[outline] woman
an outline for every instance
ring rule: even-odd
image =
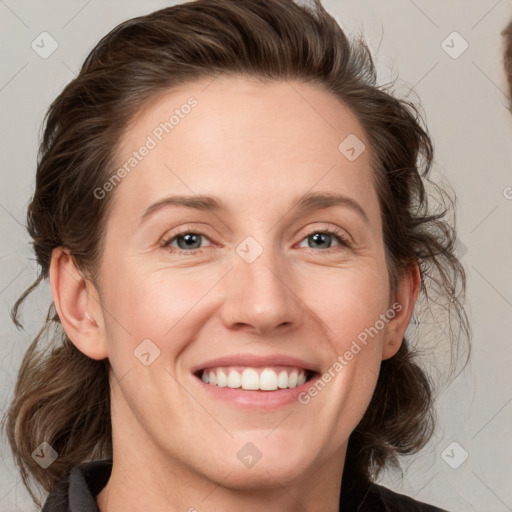
[[[371,55],[363,42],[350,42],[317,0],[308,8],[288,0],[196,0],[124,22],[103,38],[88,56],[80,72],[51,105],[46,122],[33,199],[28,209],[28,227],[41,270],[40,277],[14,306],[14,321],[21,302],[43,278],[49,280],[53,298],[45,326],[25,355],[5,427],[26,486],[30,476],[49,493],[43,511],[216,510],[275,511],[440,510],[373,483],[385,467],[398,467],[398,455],[415,453],[427,443],[434,429],[433,388],[404,335],[421,294],[428,306],[432,290],[447,301],[467,336],[469,330],[457,282],[465,286],[464,270],[453,252],[455,233],[444,212],[431,213],[425,189],[432,160],[432,143],[413,106],[378,87]],[[44,333],[52,341],[46,351],[36,346]]]

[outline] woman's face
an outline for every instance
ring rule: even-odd
[[[235,488],[272,486],[341,475],[348,437],[363,416],[374,390],[381,361],[397,351],[408,320],[398,325],[398,309],[390,296],[378,200],[372,179],[369,142],[353,113],[330,94],[299,82],[262,83],[245,77],[220,77],[166,92],[141,112],[126,132],[119,153],[120,183],[103,189],[115,199],[108,219],[100,277],[104,354],[112,365],[111,386],[115,458],[156,473],[165,467]],[[201,379],[204,368],[211,370],[221,387]],[[314,372],[313,379],[302,384],[301,371]],[[262,386],[268,390],[235,388],[241,384],[248,388]],[[325,197],[344,197],[336,201],[326,202]]]

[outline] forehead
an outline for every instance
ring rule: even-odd
[[[116,202],[120,201],[133,212],[141,212],[148,203],[170,194],[209,194],[223,197],[224,203],[242,208],[253,200],[280,201],[314,190],[346,193],[359,196],[375,214],[375,200],[369,143],[357,118],[348,107],[322,88],[300,82],[286,81],[265,81],[243,76],[222,77],[205,79],[161,93],[144,106],[134,118],[121,142],[117,167],[125,166],[130,171],[116,190]],[[149,148],[143,157],[133,155],[145,146]],[[125,165],[130,158],[137,160],[132,167]]]

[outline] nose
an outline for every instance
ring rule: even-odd
[[[222,319],[225,326],[230,329],[242,330],[269,337],[277,331],[281,334],[298,328],[304,320],[304,306],[302,301],[295,290],[297,283],[293,273],[293,269],[285,262],[279,259],[269,251],[264,251],[256,260],[249,263],[236,255],[234,259],[234,267],[224,281],[225,291],[225,299],[222,309]]]

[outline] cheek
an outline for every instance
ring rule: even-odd
[[[336,341],[338,348],[342,349],[345,344],[356,337],[367,328],[373,326],[383,313],[387,311],[389,289],[386,268],[375,264],[364,266],[332,270],[325,278],[303,281],[303,298],[323,322],[327,335]]]
[[[144,340],[149,339],[158,349],[169,360],[175,359],[192,338],[193,326],[200,327],[212,312],[209,306],[208,294],[222,276],[222,272],[195,272],[191,269],[167,269],[147,271],[143,266],[129,266],[120,262],[111,268],[103,296],[106,316],[109,357],[122,357],[125,365],[134,363],[130,356]]]
[[[224,296],[224,300],[229,300],[229,290],[223,290],[222,279],[226,270],[221,266],[204,267],[200,270],[192,267],[172,268],[147,268],[142,265],[131,264],[130,259],[113,259],[104,266],[106,279],[104,298],[108,331],[109,356],[124,358],[123,366],[134,363],[133,352],[144,340],[149,339],[169,362],[177,358],[191,340],[213,317],[223,304],[214,297]],[[309,265],[289,270],[283,281],[291,280],[290,287],[296,300],[301,301],[310,314],[316,332],[322,331],[336,354],[342,354],[361,333],[375,324],[388,305],[388,286],[387,271],[384,261],[368,258],[355,258],[351,263],[339,268]]]

